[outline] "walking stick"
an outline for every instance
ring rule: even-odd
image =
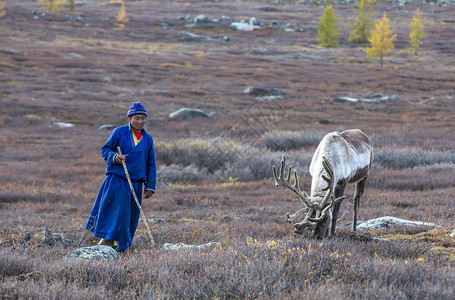
[[[135,201],[140,211],[142,219],[143,219],[145,225],[150,239],[153,246],[155,243],[155,242],[150,230],[149,226],[148,226],[146,218],[143,210],[138,200],[131,181],[125,162],[122,159],[122,163],[128,182]],[[120,155],[122,155],[122,153],[120,147],[118,146],[117,148]]]
[[[83,236],[80,240],[78,244],[77,243],[77,247],[81,247],[79,246],[81,245],[83,241],[86,237],[89,231],[87,229]]]

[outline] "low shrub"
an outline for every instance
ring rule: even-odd
[[[264,146],[268,149],[272,151],[287,151],[307,147],[317,146],[320,142],[324,135],[324,134],[316,132],[292,131],[272,131],[270,132],[266,132],[262,137],[262,142]]]
[[[446,151],[436,150],[428,151],[416,149],[403,149],[383,148],[375,151],[374,163],[379,165],[384,168],[401,169],[407,169],[425,166],[447,163],[455,164],[455,151],[453,150]]]
[[[218,140],[206,141],[198,139],[196,140],[178,140],[170,143],[160,142],[155,146],[157,159],[166,164],[160,168],[158,176],[160,180],[167,184],[178,182],[195,182],[199,179],[214,179],[220,182],[225,182],[228,177],[237,178],[241,181],[247,181],[267,179],[272,178],[272,165],[279,165],[281,156],[269,151],[265,149],[261,149],[248,145],[244,145],[225,140]],[[295,166],[304,166],[297,169],[300,174],[308,175],[308,167],[311,161],[312,153],[305,151],[287,153],[289,163]]]
[[[183,167],[173,164],[172,164],[168,166],[161,166],[157,172],[157,178],[159,179],[158,183],[167,185],[171,183],[183,182],[187,183],[196,182],[202,178],[208,177],[205,171],[199,169],[192,164],[188,166]]]
[[[238,151],[235,146],[235,144],[223,139],[206,140],[198,139],[180,139],[170,143],[162,142],[156,142],[155,147],[156,157],[167,165],[175,164],[185,166],[193,165],[201,169],[205,169],[211,173],[223,167],[226,162],[234,160],[237,157]]]

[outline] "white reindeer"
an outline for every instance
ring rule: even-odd
[[[273,174],[276,186],[285,186],[293,191],[306,206],[292,215],[287,214],[288,221],[292,222],[305,213],[307,213],[302,222],[294,224],[296,234],[302,234],[305,229],[312,231],[317,238],[322,238],[328,235],[329,224],[331,224],[330,237],[334,236],[339,208],[345,196],[343,196],[345,188],[348,183],[355,183],[354,206],[354,212],[352,230],[356,232],[357,218],[360,198],[364,192],[366,182],[373,159],[373,146],[368,136],[358,129],[354,129],[338,132],[328,133],[321,141],[314,153],[309,170],[312,177],[311,196],[300,190],[297,172],[294,170],[294,184],[291,183],[292,166],[290,167],[286,178],[284,178],[285,156],[283,156],[278,176],[273,165]]]

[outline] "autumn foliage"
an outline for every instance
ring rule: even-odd
[[[119,31],[114,28],[121,4],[117,1],[76,1],[76,11],[70,15],[35,11],[48,7],[34,0],[9,0],[5,16],[1,18],[0,77],[0,295],[6,299],[451,299],[455,293],[455,239],[449,236],[455,217],[455,150],[455,121],[453,67],[453,7],[413,2],[398,9],[389,0],[376,2],[374,11],[386,11],[398,36],[396,48],[407,46],[410,18],[420,6],[428,34],[416,57],[408,55],[389,56],[391,69],[370,64],[363,47],[347,41],[355,17],[352,4],[335,5],[340,32],[338,48],[327,49],[317,45],[317,27],[323,8],[309,1],[124,1],[130,22]],[[140,222],[131,249],[117,261],[106,262],[83,261],[65,262],[62,257],[77,248],[85,232],[84,226],[105,173],[106,164],[99,151],[113,127],[127,124],[126,112],[132,101],[141,101],[149,112],[146,129],[154,138],[159,174],[156,195],[141,203],[157,244],[152,248],[144,225]],[[433,223],[441,227],[392,227],[351,232],[353,185],[345,189],[347,199],[341,204],[336,238],[317,240],[310,236],[294,236],[294,229],[285,216],[303,207],[291,191],[274,187],[271,165],[279,165],[283,153],[298,172],[301,190],[310,191],[311,179],[308,170],[317,143],[329,131],[359,128],[370,136],[375,146],[375,158],[361,203],[359,220],[364,221],[386,216]],[[255,15],[262,27],[249,32],[232,29],[226,19],[196,25],[192,20],[202,13],[214,21],[222,12],[234,20]],[[197,108],[214,115],[205,119],[171,120],[169,114],[183,107]],[[278,88],[287,93],[279,97],[258,97],[244,93],[245,87]],[[391,101],[372,103],[342,103],[330,101],[337,96],[375,99],[379,93]],[[217,247],[202,249],[166,250],[164,243],[203,244],[216,241]],[[63,242],[56,245],[41,245],[46,226]],[[88,234],[80,246],[94,246],[99,240]],[[62,121],[74,127],[60,127]]]
[[[409,38],[409,42],[410,46],[409,45],[408,50],[412,53],[416,55],[418,54],[418,50],[426,36],[424,29],[423,19],[421,15],[420,9],[417,9],[413,17],[413,19],[410,26]]]
[[[376,22],[375,26],[370,35],[369,40],[371,47],[366,49],[367,54],[373,57],[379,57],[381,67],[383,64],[383,57],[390,53],[394,47],[394,41],[397,35],[391,30],[389,24],[389,20],[384,11],[383,17]]]

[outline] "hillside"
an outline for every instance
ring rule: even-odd
[[[455,175],[455,60],[455,4],[450,2],[380,1],[374,6],[375,20],[386,12],[397,38],[393,52],[384,58],[384,66],[364,52],[368,45],[347,42],[355,16],[353,3],[339,2],[333,5],[340,30],[340,47],[328,49],[317,45],[318,22],[324,7],[310,1],[128,1],[124,4],[128,21],[117,22],[120,4],[112,1],[77,1],[72,13],[66,7],[51,13],[37,0],[6,1],[5,14],[0,20],[0,265],[1,291],[8,298],[195,298],[422,299],[453,299],[455,280],[455,242],[448,234],[452,231],[455,212],[453,179]],[[130,252],[116,263],[65,265],[60,258],[75,248],[84,233],[84,226],[104,175],[105,164],[98,152],[111,131],[99,129],[104,125],[120,126],[127,123],[126,113],[132,101],[141,101],[149,112],[146,128],[155,139],[159,171],[157,194],[143,205],[147,216],[166,220],[151,227],[158,245],[151,249],[142,223]],[[302,189],[309,191],[311,181],[307,172],[311,156],[320,138],[329,131],[359,128],[369,135],[375,146],[376,159],[359,209],[362,221],[384,216],[436,223],[440,228],[429,232],[426,228],[394,228],[355,233],[349,230],[350,214],[340,222],[336,239],[319,241],[309,237],[294,237],[292,225],[286,222],[286,213],[300,209],[301,204],[289,190],[274,187],[271,168],[285,153],[299,170]],[[410,22],[417,7],[422,12],[426,35],[417,57],[406,52]],[[196,243],[219,242],[222,246],[211,251],[166,252],[163,243]],[[64,237],[65,243],[51,247],[38,247],[45,226]],[[170,119],[169,114],[183,108],[201,109],[212,118]],[[246,88],[279,89],[284,94],[271,98],[245,93]],[[236,30],[231,23],[246,21],[258,20],[254,31]],[[334,101],[342,97],[376,100],[369,103]],[[31,236],[28,247],[19,245],[27,233]],[[94,245],[98,240],[89,236],[83,245]],[[390,239],[388,243],[374,242],[372,236]],[[347,199],[341,207],[341,213],[351,208]],[[352,186],[346,192],[348,200],[354,192]],[[387,101],[376,101],[378,93]]]

